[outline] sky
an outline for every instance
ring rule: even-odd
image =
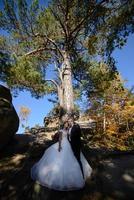
[[[121,74],[123,78],[123,79],[127,80],[126,85],[126,87],[131,88],[133,85],[134,87],[134,34],[132,35],[130,35],[128,39],[127,44],[121,49],[116,49],[113,54],[113,55],[117,62],[116,65],[118,70]]]
[[[30,109],[32,111],[31,112],[28,118],[28,124],[26,124],[30,127],[35,127],[33,126],[37,125],[43,126],[43,120],[44,118],[53,107],[53,104],[47,100],[50,98],[50,94],[49,96],[45,96],[42,98],[38,99],[32,98],[30,92],[24,91],[26,92],[20,92],[18,96],[15,99],[13,96],[13,104],[18,114],[19,114],[21,105],[22,106],[24,106]],[[134,35],[130,35],[132,36],[129,36],[128,40],[125,46],[120,50],[121,49],[116,49],[113,54],[114,58],[116,59],[117,63],[116,63],[118,71],[120,72],[123,78],[123,79],[127,80],[126,85],[126,87],[131,88],[133,85],[134,87]],[[51,68],[47,73],[47,77],[50,78],[51,78],[52,74]],[[20,123],[18,133],[23,133],[24,131]],[[48,1],[40,0],[41,5],[44,1],[45,3]],[[1,7],[1,2],[0,5]]]

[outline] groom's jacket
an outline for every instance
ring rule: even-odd
[[[83,166],[82,165],[80,157],[81,147],[81,129],[79,125],[78,124],[74,124],[71,130],[70,135],[70,143],[74,154],[76,158],[77,159],[80,166],[83,177],[84,178]]]
[[[78,124],[74,124],[71,130],[70,134],[70,138],[71,146],[73,146],[75,148],[80,149],[81,147],[81,130],[79,125]]]

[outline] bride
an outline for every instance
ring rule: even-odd
[[[81,169],[79,164],[76,158],[73,153],[71,146],[68,140],[68,137],[69,123],[66,121],[63,128],[59,132],[59,142],[56,143],[49,147],[45,152],[41,159],[35,164],[34,165],[31,170],[31,175],[32,179],[37,181],[40,184],[47,187],[48,188],[56,190],[63,191],[77,190],[83,188],[85,184],[86,179],[90,177],[92,170],[92,169],[88,163],[81,151],[80,157],[83,169],[84,175],[84,179],[83,177]]]

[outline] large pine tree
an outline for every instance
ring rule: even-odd
[[[91,59],[102,59],[108,62],[109,66],[113,67],[113,60],[110,55],[115,48],[123,46],[129,34],[134,31],[134,1],[128,0],[112,1],[114,0],[106,1],[102,0],[98,1],[92,0],[52,0],[47,6],[39,5],[38,0],[33,0],[29,5],[29,1],[23,0],[3,0],[3,7],[0,12],[0,25],[1,29],[5,30],[6,34],[0,38],[0,51],[10,55],[10,69],[8,72],[7,80],[9,85],[13,87],[29,89],[32,93],[37,95],[44,94],[47,92],[54,92],[56,88],[59,99],[60,106],[68,112],[72,112],[74,108],[73,79],[81,83],[86,74],[87,67],[86,63],[88,62],[88,67]],[[52,79],[46,80],[45,76],[47,67],[48,69],[53,62],[54,64],[57,75],[56,80]],[[52,83],[54,86],[52,89]]]

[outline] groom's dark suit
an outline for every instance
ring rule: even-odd
[[[76,158],[77,159],[81,169],[83,176],[84,177],[83,169],[82,164],[80,159],[81,143],[81,130],[79,125],[78,124],[74,124],[71,129],[70,134],[70,143],[74,154]]]

